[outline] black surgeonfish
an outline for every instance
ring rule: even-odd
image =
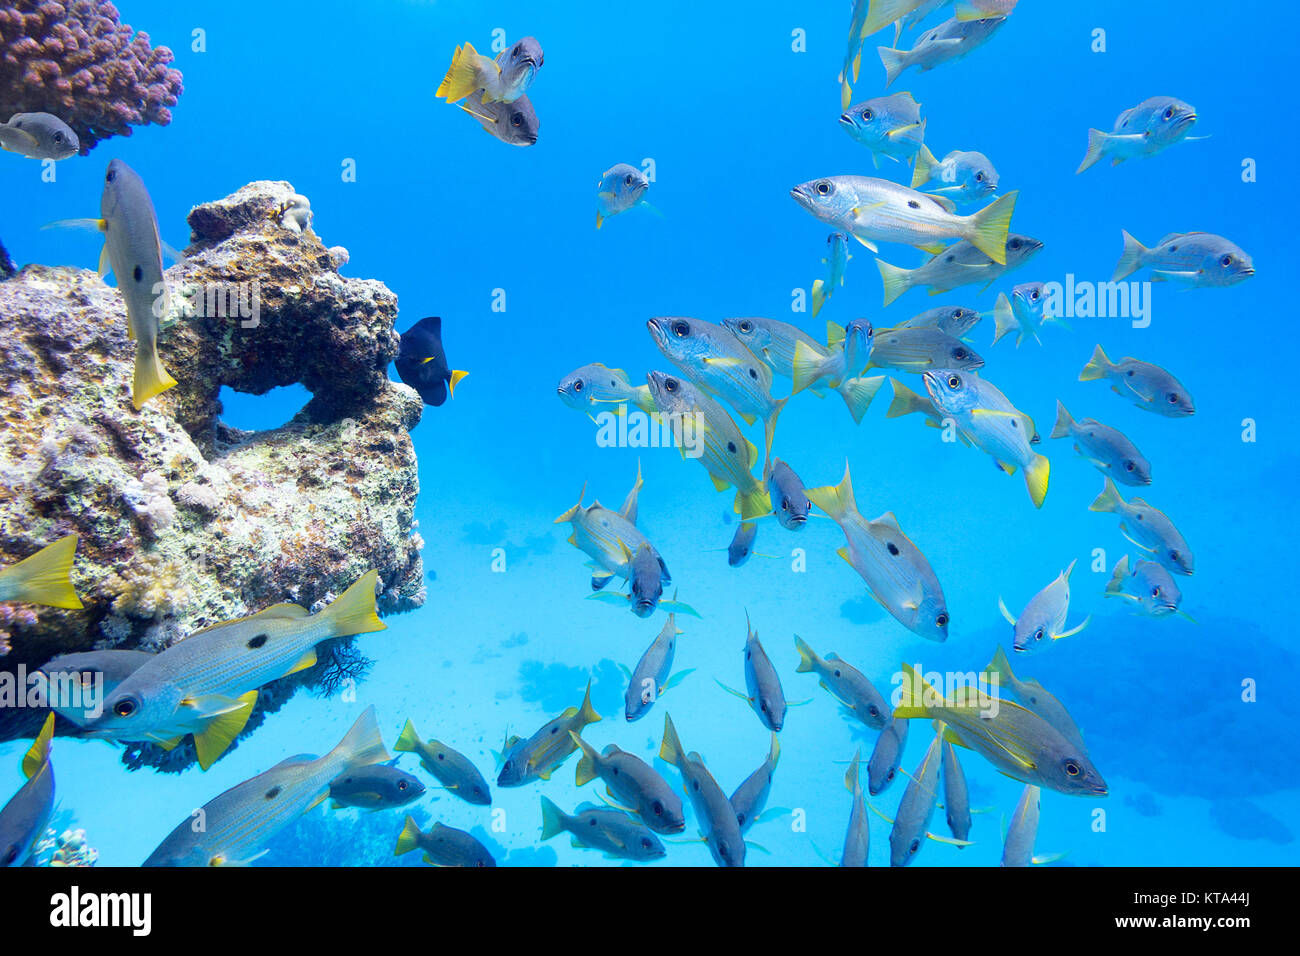
[[[469,372],[449,369],[441,338],[441,318],[435,316],[422,319],[401,335],[401,343],[395,364],[401,381],[416,390],[427,405],[441,406],[450,394],[453,398],[455,387]]]

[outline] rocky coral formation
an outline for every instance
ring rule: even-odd
[[[90,270],[28,266],[0,286],[0,367],[6,369],[0,411],[0,567],[72,531],[81,535],[72,577],[86,610],[24,609],[3,622],[11,649],[0,668],[35,667],[58,653],[106,646],[158,650],[199,628],[283,601],[319,606],[373,566],[380,572],[380,613],[406,610],[424,603],[423,569],[412,525],[417,485],[416,460],[409,434],[424,408],[417,394],[385,375],[399,345],[396,298],[382,283],[340,277],[333,257],[312,230],[296,232],[279,225],[279,212],[295,193],[288,183],[259,182],[189,213],[192,241],[182,261],[166,272],[172,311],[160,335],[159,356],[180,383],[135,412],[130,399],[133,355],[122,298]],[[313,397],[291,421],[272,430],[250,434],[221,423],[220,387],[257,394],[292,383],[303,383]],[[300,685],[327,686],[366,664],[343,643],[313,668],[269,686],[248,725],[252,729]],[[152,745],[129,753],[127,762],[182,767],[193,758],[188,745],[165,756]],[[29,710],[0,714],[0,740],[33,731],[40,715]]]
[[[174,55],[167,47],[152,47],[148,35],[121,23],[115,5],[101,0],[18,0],[0,7],[0,121],[20,112],[47,112],[62,118],[78,135],[83,156],[98,142],[114,135],[130,135],[130,125],[170,124],[170,109],[183,91],[181,72],[169,67]]]

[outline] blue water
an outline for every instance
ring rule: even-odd
[[[981,293],[975,285],[932,299],[915,289],[884,310],[873,257],[855,242],[846,280],[819,317],[791,312],[792,292],[820,276],[826,229],[788,198],[792,185],[827,174],[874,174],[868,153],[837,127],[848,5],[658,3],[651,11],[605,3],[167,4],[130,0],[122,17],[174,51],[187,87],[168,128],[146,127],[59,166],[56,184],[39,184],[37,163],[0,154],[1,235],[17,261],[94,266],[96,238],[38,231],[49,220],[95,214],[106,161],[124,158],[149,184],[165,241],[183,247],[188,209],[259,179],[285,179],[310,199],[322,241],[350,250],[344,275],[380,279],[400,296],[402,330],[424,315],[441,314],[449,361],[472,374],[415,429],[429,603],[356,642],[375,663],[353,702],[299,695],[207,773],[127,773],[108,744],[57,739],[58,800],[109,865],[136,865],[195,807],[292,753],[330,749],[366,705],[375,704],[390,747],[405,719],[467,753],[489,777],[505,730],[527,735],[580,697],[589,676],[601,720],[585,736],[653,759],[667,712],[728,793],[765,757],[769,732],[713,679],[739,686],[747,610],[793,699],[769,806],[791,810],[753,828],[748,865],[819,865],[838,858],[849,810],[844,763],[876,736],[845,718],[811,676],[795,674],[794,633],[853,662],[887,693],[901,660],[938,672],[978,668],[1011,639],[996,598],[1016,610],[1076,558],[1070,624],[1094,615],[1085,632],[1016,665],[1068,705],[1111,792],[1104,800],[1044,792],[1037,849],[1078,865],[1294,863],[1297,672],[1292,631],[1295,445],[1289,367],[1269,360],[1287,341],[1292,259],[1285,169],[1299,145],[1276,95],[1294,62],[1289,46],[1268,36],[1277,5],[1241,0],[1229,20],[1212,4],[1025,1],[990,43],[959,62],[895,82],[922,102],[931,150],[981,149],[1020,197],[1012,227],[1047,243],[1035,260]],[[844,536],[823,518],[796,536],[766,521],[748,565],[727,567],[731,499],[673,450],[596,447],[593,424],[555,399],[556,380],[592,360],[641,375],[666,365],[644,329],[650,315],[772,315],[821,335],[825,323],[865,315],[882,328],[939,303],[991,310],[997,293],[1021,281],[1108,280],[1126,230],[1149,245],[1168,232],[1202,230],[1229,237],[1253,256],[1258,275],[1230,289],[1155,288],[1151,327],[1084,317],[1044,331],[1043,344],[990,346],[991,317],[972,333],[989,378],[1048,433],[1056,402],[1125,430],[1153,463],[1155,483],[1141,494],[1175,521],[1196,553],[1196,576],[1179,581],[1194,622],[1139,618],[1101,597],[1106,571],[1127,545],[1113,517],[1087,511],[1102,478],[1063,441],[1043,443],[1053,468],[1045,507],[1034,510],[1020,481],[912,419],[885,420],[886,391],[856,427],[837,398],[797,397],[781,417],[775,449],[811,486],[838,482],[847,457],[863,513],[893,512],[941,579],[953,621],[946,645],[920,640],[879,609],[836,551]],[[676,667],[696,670],[635,726],[622,720],[622,677],[663,625],[590,600],[586,560],[551,521],[586,492],[615,507],[630,487],[639,461],[645,477],[639,520],[702,619],[682,618]],[[539,38],[547,56],[530,95],[542,123],[536,147],[508,148],[432,95],[456,42],[488,48],[495,28]],[[495,791],[492,812],[431,789],[426,819],[476,831],[504,862],[609,865],[598,853],[540,839],[539,792],[568,810],[596,793],[573,785],[573,759],[548,783]],[[1160,93],[1195,104],[1202,136],[1153,158],[1075,174],[1090,125],[1106,129],[1119,111]],[[319,809],[276,839],[263,863],[389,863],[402,812],[356,818]],[[1197,398],[1193,419],[1161,419],[1076,376],[1096,344],[1170,368]],[[969,848],[927,844],[915,865],[994,865],[1021,786],[963,751],[976,817]],[[648,196],[663,216],[633,210],[593,229],[594,183],[609,166],[648,159],[658,170]],[[243,428],[283,423],[306,396],[292,393],[230,397],[226,415]],[[854,101],[884,92],[875,47],[891,33],[868,39]],[[0,746],[0,796],[17,789],[20,741]],[[711,865],[705,845],[682,841],[658,865]],[[871,865],[888,863],[887,824],[873,816]],[[916,722],[903,764],[920,762],[927,736]],[[916,250],[884,245],[888,262],[919,265]],[[876,804],[891,817],[904,788],[896,783]],[[192,28],[207,30],[207,53],[190,52]],[[1243,159],[1258,161],[1258,182],[1242,182]],[[1106,30],[1106,53],[1090,51],[1094,28]],[[342,182],[343,160],[356,160],[357,182]],[[807,52],[791,50],[793,30],[806,30]],[[806,571],[792,571],[793,548],[806,549]],[[1257,683],[1257,702],[1242,702],[1243,680]],[[1243,442],[1243,419],[1257,423],[1257,441]],[[493,549],[505,548],[506,571],[493,571]]]

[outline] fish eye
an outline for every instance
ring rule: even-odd
[[[652,845],[648,837],[641,837],[640,844],[643,849],[651,849]]]
[[[680,320],[672,323],[671,328],[672,332],[679,337],[685,338],[690,335],[690,324]]]
[[[983,182],[985,177],[983,172],[977,172],[974,178],[976,182]]]
[[[1008,248],[1013,249],[1019,249],[1021,245],[1021,241],[1017,238],[1009,241],[1008,244]]]
[[[631,186],[633,183],[633,175],[629,173],[625,177],[625,185]]]
[[[739,328],[744,332],[749,332],[753,330],[753,324],[746,319],[739,324]]]
[[[1040,297],[1040,291],[1036,289],[1030,293],[1030,297],[1032,301],[1037,301]]]
[[[1230,254],[1225,254],[1220,260],[1221,265],[1226,267],[1232,264],[1233,260],[1233,256]]]
[[[1177,392],[1172,392],[1168,394],[1168,401],[1172,404],[1177,404],[1179,400],[1179,396]]]
[[[676,379],[670,378],[665,380],[664,386],[666,391],[670,393],[675,393],[678,389],[678,383]]]
[[[1176,550],[1171,550],[1169,553],[1169,557],[1176,562],[1180,560],[1180,552]]]
[[[1034,637],[1034,641],[1041,641],[1044,635],[1044,632],[1042,628],[1036,630]]]
[[[1077,776],[1082,772],[1080,767],[1072,761],[1066,761],[1064,768],[1068,775],[1072,777]]]
[[[397,789],[400,791],[405,791],[409,786],[408,781],[402,780],[397,783]]]
[[[958,389],[961,385],[961,381],[960,377],[956,375],[953,375],[948,378],[947,383],[950,389]]]
[[[1129,460],[1125,460],[1123,464],[1126,471],[1131,472],[1135,471],[1135,465],[1133,461]]]
[[[821,195],[828,195],[831,191],[831,184],[826,180],[822,180],[817,183],[815,189]]]
[[[841,677],[841,672],[838,668],[833,671],[833,676],[837,678]]]
[[[953,357],[959,360],[964,360],[967,356],[967,351],[963,348],[959,347],[953,350]]]
[[[20,848],[16,845],[12,845],[7,850],[3,858],[0,858],[0,865],[9,866],[13,864],[17,859]]]
[[[59,143],[63,142],[64,137],[62,132],[56,132],[53,137],[54,142]]]
[[[109,170],[106,176],[106,182],[111,183],[115,182],[116,174],[116,170]]]
[[[1152,588],[1151,595],[1154,598],[1159,598],[1161,593],[1161,589],[1158,585]]]
[[[861,116],[864,121],[870,121],[873,119],[874,115],[873,111],[869,108],[867,108],[862,111]]]
[[[511,126],[518,127],[522,126],[523,116],[521,112],[514,112],[511,117]]]
[[[662,816],[664,812],[664,808],[662,802],[656,799],[652,804],[652,812],[657,816]]]
[[[940,613],[936,618],[936,624],[940,627],[946,627],[949,622],[949,616],[945,613]]]
[[[113,710],[116,715],[123,718],[132,716],[138,709],[139,703],[134,697],[126,697],[115,704]]]
[[[913,854],[917,853],[919,849],[920,843],[919,839],[914,839],[909,846],[909,853]]]
[[[1172,118],[1175,112],[1174,108],[1172,106],[1168,106],[1164,112],[1164,118],[1167,120]]]
[[[573,386],[575,392],[582,392],[584,385],[583,380],[579,379],[574,381]]]

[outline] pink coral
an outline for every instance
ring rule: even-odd
[[[121,23],[115,6],[101,0],[16,0],[0,7],[0,122],[19,112],[48,112],[61,118],[79,135],[83,155],[98,142],[114,135],[130,135],[130,125],[167,124],[171,121],[170,109],[183,91],[181,72],[168,66],[174,57],[168,47],[151,47],[148,35]]]

